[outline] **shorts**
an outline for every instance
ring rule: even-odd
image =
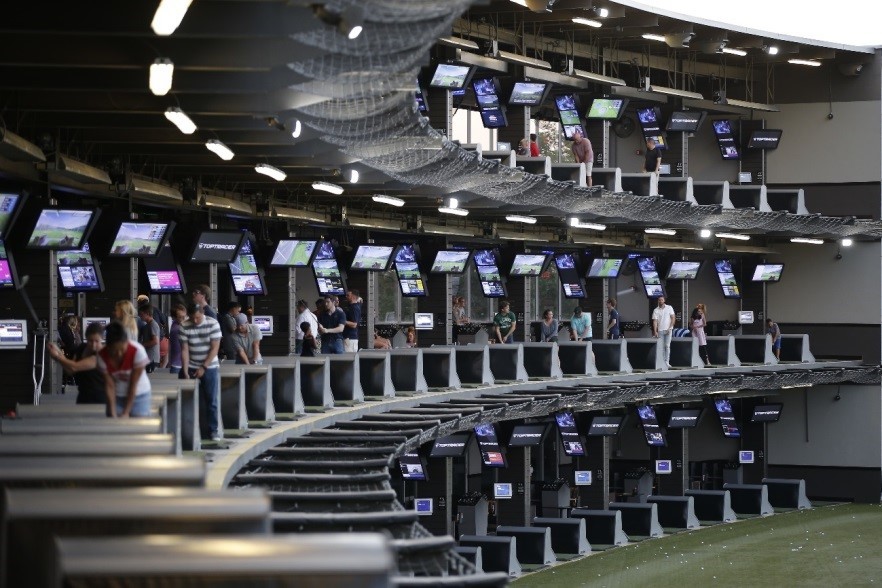
[[[780,350],[781,348],[781,338],[779,337],[773,344],[772,349],[775,350]]]
[[[587,162],[585,163],[586,173],[586,178],[590,178],[592,176],[593,168],[593,161],[591,162]]]

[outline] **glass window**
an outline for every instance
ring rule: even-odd
[[[558,319],[561,315],[561,297],[562,290],[558,276],[557,268],[552,262],[546,271],[536,278],[536,304],[534,317],[542,317],[545,310],[550,308]]]
[[[392,323],[400,321],[399,312],[400,293],[396,273],[391,269],[385,272],[371,272],[376,280],[377,306],[377,314],[376,321],[380,323]]]

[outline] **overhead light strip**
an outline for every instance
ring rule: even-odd
[[[500,59],[506,62],[535,67],[547,70],[551,70],[552,68],[551,64],[546,61],[522,55],[501,50],[498,50],[493,53],[493,57]]]
[[[152,93],[157,96],[164,96],[170,91],[173,79],[174,65],[170,59],[164,58],[158,58],[150,65],[149,72],[149,88]]]
[[[739,56],[743,57],[747,55],[747,53],[745,50],[727,47],[723,47],[721,50],[722,53],[727,54]]]
[[[576,24],[580,24],[594,28],[598,28],[602,27],[602,23],[598,21],[581,17],[572,18],[572,22]]]
[[[504,218],[508,221],[511,222],[526,224],[537,224],[537,218],[533,217],[521,215],[508,215]]]
[[[648,91],[666,95],[702,100],[705,99],[703,95],[697,92],[693,92],[679,89],[666,87],[662,86],[650,85]]]
[[[813,60],[797,59],[789,59],[788,62],[790,64],[807,66],[818,67],[822,65],[821,62]]]
[[[824,245],[824,239],[807,238],[803,237],[794,237],[790,239],[791,244],[792,243],[810,244],[817,245]]]
[[[192,0],[161,0],[155,12],[151,23],[151,27],[156,35],[163,36],[171,35],[178,28],[187,12]]]
[[[571,227],[576,228],[592,230],[598,231],[602,231],[606,230],[607,226],[603,224],[587,222],[583,222],[577,218],[571,218],[569,223]]]
[[[312,183],[313,189],[330,193],[335,195],[339,195],[343,194],[344,190],[341,186],[327,182],[323,181],[317,181]]]
[[[455,37],[442,37],[438,39],[440,44],[456,48],[477,51],[480,47],[476,42],[466,39]]]
[[[254,169],[258,173],[265,175],[277,181],[284,181],[288,175],[285,172],[273,166],[266,164],[261,163],[256,165]]]
[[[665,42],[666,38],[662,35],[648,33],[641,35],[642,39],[657,41],[661,42]]]
[[[654,234],[672,236],[677,234],[677,231],[673,229],[655,228],[647,228],[643,231],[647,234]]]
[[[214,153],[224,161],[230,161],[235,155],[233,151],[223,143],[221,141],[214,139],[210,139],[205,144],[206,148]]]
[[[371,199],[375,202],[389,205],[397,207],[403,207],[405,203],[403,199],[391,196],[385,195],[374,195]]]
[[[612,86],[625,86],[628,84],[622,79],[577,69],[573,69],[573,75],[576,77],[582,79]]]
[[[171,122],[184,134],[189,135],[194,133],[197,129],[195,123],[183,112],[181,108],[175,107],[170,107],[165,112],[165,117]]]
[[[750,236],[741,234],[721,232],[722,233],[715,233],[715,237],[719,238],[746,241],[750,240]]]
[[[468,216],[469,212],[467,209],[442,206],[438,207],[438,211],[444,214],[454,215],[463,217]]]

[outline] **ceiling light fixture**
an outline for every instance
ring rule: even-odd
[[[640,36],[644,39],[662,42],[665,42],[665,37],[662,35],[647,33]]]
[[[339,195],[343,194],[344,190],[341,186],[327,182],[323,181],[317,181],[312,183],[312,188],[316,190],[327,192],[335,195]]]
[[[779,53],[779,49],[777,46],[771,45],[767,45],[763,46],[763,51],[764,51],[769,55],[776,55]]]
[[[454,197],[448,197],[446,200],[446,205],[447,207],[455,209],[459,207],[459,202],[458,198]]]
[[[606,8],[598,8],[596,9],[598,17],[603,18],[605,18],[609,16],[609,10]]]
[[[179,107],[170,107],[165,112],[165,117],[171,122],[184,134],[193,134],[197,129],[195,124]]]
[[[747,53],[745,50],[727,47],[723,47],[721,50],[722,53],[727,54],[739,56],[743,57],[747,55]]]
[[[746,241],[750,240],[750,236],[741,234],[721,232],[722,233],[715,233],[715,237],[725,239],[730,239],[737,240]]]
[[[206,192],[203,196],[203,202],[206,207],[214,209],[218,209],[237,212],[250,215],[254,214],[251,205],[242,201]]]
[[[163,36],[171,35],[178,27],[182,21],[192,1],[193,0],[161,0],[157,8],[151,23],[151,27],[156,35]]]
[[[701,229],[699,232],[699,237],[705,239],[711,237],[712,232],[708,229]]]
[[[135,200],[152,203],[175,204],[179,205],[183,203],[183,195],[177,188],[156,182],[133,177],[128,185],[128,189],[133,200]]]
[[[54,171],[71,178],[84,183],[92,183],[111,184],[112,182],[108,173],[104,170],[93,166],[65,155],[57,154],[55,162]]]
[[[581,17],[572,18],[572,22],[577,24],[581,24],[589,27],[598,28],[602,27],[602,23],[598,21]]]
[[[363,32],[364,17],[365,13],[364,8],[361,4],[355,3],[349,5],[341,12],[340,29],[347,37],[350,41],[355,39]]]
[[[625,86],[628,84],[622,79],[577,69],[573,69],[573,75],[578,78],[612,86]]]
[[[267,176],[277,181],[284,181],[288,175],[285,172],[269,164],[261,163],[254,166],[256,172]]]
[[[293,129],[291,133],[292,137],[296,139],[300,137],[302,132],[302,124],[299,119],[295,119]]]
[[[661,86],[649,85],[648,91],[666,95],[702,100],[705,99],[703,95],[697,92],[694,92]]]
[[[463,217],[468,216],[469,212],[467,209],[449,206],[442,206],[437,208],[440,213],[454,215]]]
[[[769,104],[745,101],[741,100],[726,98],[723,103],[732,106],[754,110],[769,112],[780,112],[780,110],[777,106]]]
[[[494,40],[491,45],[491,52],[490,56],[497,58],[510,63],[535,67],[547,70],[552,70],[551,64],[546,61],[498,49],[498,43]]]
[[[825,240],[821,239],[800,237],[794,237],[790,239],[790,243],[810,244],[817,245],[823,245]]]
[[[815,67],[819,67],[821,64],[821,62],[813,60],[799,59],[789,59],[788,62],[789,64],[809,66]]]
[[[574,228],[587,229],[589,230],[602,231],[606,230],[606,225],[602,224],[588,222],[584,222],[579,219],[575,217],[571,217],[569,222],[570,226]]]
[[[353,168],[350,172],[350,176],[349,181],[354,184],[358,182],[360,178],[360,174],[358,170]]]
[[[527,216],[521,215],[508,215],[504,218],[510,222],[520,223],[527,224],[536,224],[538,220],[534,217]]]
[[[391,196],[385,195],[375,195],[371,198],[374,202],[381,203],[397,207],[403,207],[405,203],[403,199]]]
[[[305,221],[322,224],[329,224],[330,220],[327,214],[285,207],[275,207],[274,211],[276,217],[289,220],[294,220]]]
[[[206,148],[214,153],[224,161],[232,160],[235,155],[233,151],[223,143],[220,141],[215,139],[211,139],[205,142]]]
[[[471,40],[455,37],[442,37],[438,39],[440,44],[456,48],[476,51],[480,49],[479,45],[475,42]]]
[[[673,229],[655,228],[647,228],[643,231],[647,234],[654,234],[671,236],[676,235],[677,231]]]
[[[13,161],[25,161],[34,163],[47,161],[45,155],[39,147],[0,125],[0,155]]]
[[[854,242],[852,238],[846,238],[842,239],[841,244],[844,247],[848,247],[852,246]]]
[[[164,96],[171,90],[174,69],[174,65],[170,59],[164,58],[158,58],[150,65],[149,72],[149,88],[152,93],[157,96]]]

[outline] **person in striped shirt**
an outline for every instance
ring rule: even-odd
[[[200,411],[206,414],[209,431],[201,431],[202,438],[221,439],[221,431],[218,420],[219,368],[218,354],[222,336],[218,321],[206,315],[203,305],[193,302],[188,308],[189,320],[181,325],[180,332],[182,367],[180,374],[181,379],[199,379]]]

